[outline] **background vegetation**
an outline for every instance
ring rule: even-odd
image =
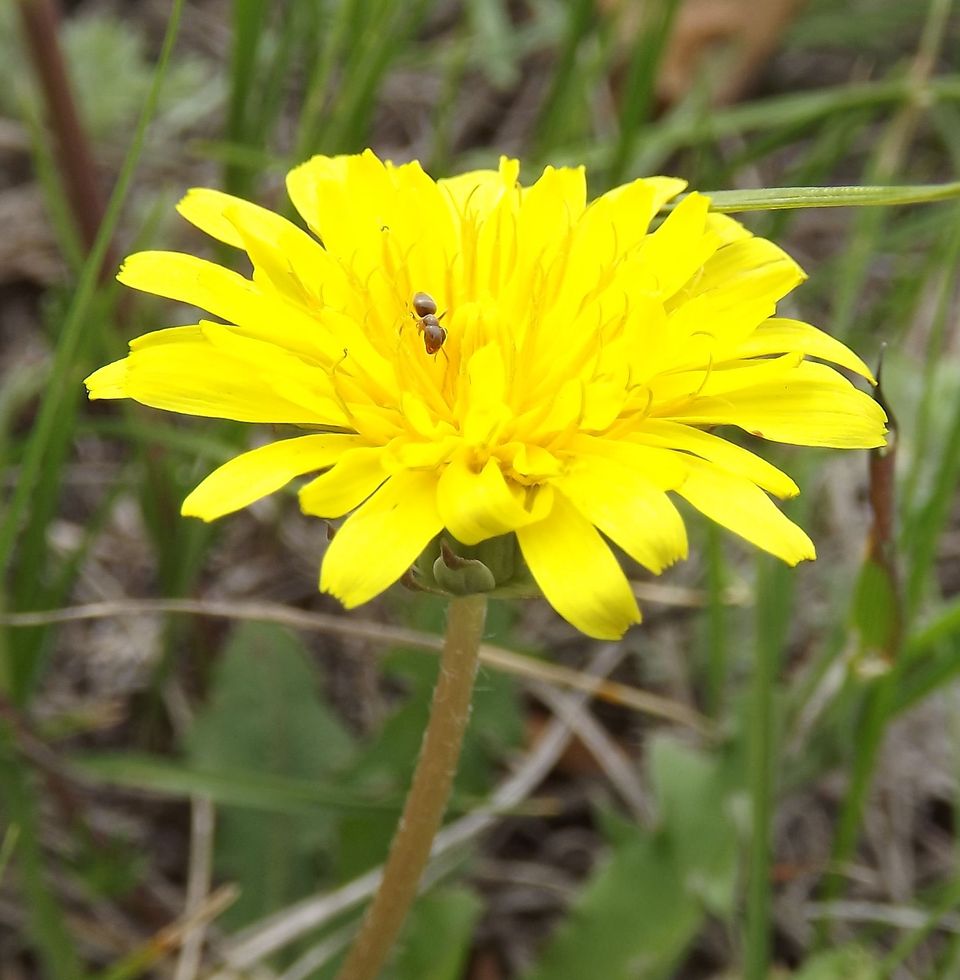
[[[281,494],[211,528],[177,516],[181,499],[215,464],[264,437],[251,427],[178,418],[124,404],[86,404],[79,380],[95,366],[122,355],[127,339],[191,314],[114,287],[111,274],[120,255],[141,247],[210,248],[172,213],[186,187],[213,185],[284,210],[283,173],[308,155],[374,149],[396,160],[419,158],[437,176],[519,155],[528,181],[547,163],[587,163],[592,193],[640,174],[674,173],[704,190],[787,185],[945,182],[960,169],[960,25],[948,0],[766,3],[593,0],[201,0],[179,3],[95,0],[69,5],[58,34],[107,209],[70,189],[84,159],[63,149],[27,51],[39,0],[0,5],[0,383],[0,455],[6,504],[0,516],[0,973],[4,980],[212,976],[298,980],[330,977],[389,841],[424,722],[443,605],[399,588],[349,617],[315,587],[326,531]],[[960,250],[960,204],[889,209],[778,211],[743,218],[787,247],[812,275],[789,306],[877,363],[884,344],[883,395],[897,419],[897,452],[868,462],[866,453],[772,450],[804,489],[790,513],[811,531],[821,559],[790,572],[688,515],[693,558],[659,580],[635,582],[647,622],[614,646],[576,636],[544,603],[497,604],[452,816],[391,974],[399,980],[762,977],[960,977],[960,873],[957,869],[960,634],[960,382],[955,271]],[[871,515],[869,500],[896,517],[893,533]]]

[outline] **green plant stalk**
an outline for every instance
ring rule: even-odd
[[[960,631],[960,599],[946,604],[920,629],[908,639],[905,649],[905,655],[911,663],[926,658],[938,644]],[[954,664],[954,669],[960,669],[960,664]]]
[[[778,736],[774,710],[778,668],[792,597],[791,581],[785,568],[772,565],[768,557],[760,556],[757,568],[756,654],[749,696],[749,717],[747,733],[748,766],[751,813],[743,977],[747,980],[767,980],[770,955],[772,824],[774,807],[775,764]]]
[[[28,512],[40,500],[46,499],[59,486],[56,461],[64,456],[69,445],[66,421],[75,414],[81,391],[77,374],[87,338],[86,330],[97,298],[97,282],[144,144],[147,126],[154,113],[179,25],[184,0],[175,0],[155,73],[128,151],[94,242],[82,270],[56,346],[49,378],[23,455],[19,478],[0,526],[0,576],[5,577],[12,564],[14,549]],[[36,660],[35,654],[28,658],[18,656],[7,670],[0,669],[0,683],[11,691],[17,703],[22,703],[28,691]],[[49,493],[39,493],[41,475],[48,481]],[[37,532],[35,525],[26,529],[33,538]]]
[[[678,0],[664,0],[659,4],[645,5],[645,22],[630,59],[622,92],[622,106],[619,122],[619,136],[614,146],[605,180],[608,186],[617,186],[628,171],[628,165],[641,130],[653,111],[656,80],[661,58],[679,5]]]
[[[444,71],[441,92],[433,113],[431,148],[428,155],[429,164],[424,166],[428,173],[438,176],[450,171],[450,150],[454,143],[453,125],[458,107],[458,101],[470,55],[470,36],[464,29],[450,44],[449,53]]]
[[[746,980],[763,980],[767,975],[769,963],[770,889],[770,873],[771,853],[770,828],[773,807],[772,792],[772,711],[775,652],[760,644],[757,651],[750,693],[749,754],[749,770],[751,813],[751,834],[749,850],[749,872],[747,898],[744,974]]]
[[[841,113],[865,109],[879,109],[913,96],[914,86],[907,78],[852,84],[816,91],[777,96],[713,111],[709,127],[704,127],[699,119],[674,115],[665,119],[645,137],[642,148],[632,157],[628,170],[632,173],[654,173],[671,155],[684,148],[717,142],[725,137],[740,135],[750,131],[819,124],[826,119],[835,119]],[[960,75],[947,75],[930,79],[924,90],[924,96],[934,102],[940,100],[953,101],[960,98]],[[576,155],[591,168],[600,162],[601,150],[586,146]]]
[[[931,443],[934,436],[932,425],[935,414],[934,408],[939,401],[939,387],[936,383],[938,370],[941,366],[945,345],[948,341],[948,324],[951,318],[954,283],[954,271],[960,263],[960,207],[953,206],[954,218],[947,224],[945,234],[936,252],[940,265],[940,276],[934,283],[936,302],[923,368],[922,395],[913,429],[913,437],[915,445],[914,458],[919,461],[929,458]],[[921,466],[913,465],[905,476],[901,493],[903,514],[912,516],[921,474]],[[926,289],[922,301],[929,301]]]
[[[31,160],[35,177],[40,188],[47,216],[62,256],[71,274],[77,276],[82,268],[86,253],[69,201],[65,197],[63,180],[42,114],[41,106],[25,98],[20,98],[20,115],[29,135]]]
[[[709,716],[716,721],[722,719],[728,678],[729,642],[727,612],[724,599],[727,577],[720,529],[711,524],[707,531],[707,545],[706,550],[708,589],[708,605],[706,615],[708,633],[705,639],[705,656],[706,698]]]
[[[930,975],[930,980],[951,980],[958,975],[960,968],[960,937],[955,933],[945,940],[943,952]]]
[[[536,150],[535,155],[538,159],[546,158],[551,149],[560,143],[558,137],[576,99],[582,97],[583,83],[582,76],[575,70],[578,51],[591,32],[591,26],[596,14],[594,0],[572,0],[568,7],[566,29],[557,56],[550,87],[538,119],[535,141]]]
[[[174,0],[156,71],[146,99],[128,152],[98,231],[96,239],[83,268],[72,303],[66,316],[47,387],[25,452],[17,485],[0,528],[0,574],[9,570],[15,539],[39,478],[46,464],[46,450],[56,433],[61,409],[67,398],[77,393],[65,383],[74,369],[88,314],[96,292],[97,276],[105,257],[143,147],[147,126],[155,111],[160,89],[178,30],[184,0]]]
[[[938,541],[949,515],[960,470],[960,403],[955,409],[949,430],[938,451],[939,462],[928,499],[909,518],[909,522],[902,537],[907,555],[906,602],[907,614],[910,620],[917,614],[935,560]]]
[[[945,916],[949,914],[960,902],[960,879],[954,878],[945,888],[940,898],[929,911],[926,921],[920,926],[907,933],[879,965],[879,975],[886,977],[895,975],[897,969],[912,953],[937,927]]]
[[[298,120],[292,162],[297,165],[316,152],[320,143],[324,118],[324,109],[335,61],[336,51],[342,49],[341,41],[347,28],[348,2],[338,4],[330,14],[328,24],[326,7],[318,7],[315,12],[317,21],[310,33],[308,42],[314,50],[309,75],[301,102],[301,108]]]
[[[929,0],[922,35],[906,76],[907,89],[903,103],[885,127],[875,153],[866,170],[866,180],[871,183],[890,183],[902,169],[904,161],[920,122],[929,109],[928,85],[945,39],[952,0]],[[858,302],[877,248],[884,235],[886,218],[883,212],[867,212],[857,216],[838,268],[839,287],[834,302],[833,319],[835,336],[846,339],[853,335]]]
[[[60,908],[45,879],[44,860],[39,839],[39,816],[27,770],[17,752],[11,724],[0,718],[0,800],[8,828],[15,828],[20,881],[27,915],[27,929],[47,976],[61,980],[78,980],[82,975],[81,965],[72,938],[66,928]]]
[[[849,787],[839,819],[833,848],[830,872],[825,877],[820,897],[825,903],[835,900],[842,890],[846,875],[845,870],[856,845],[859,827],[872,781],[873,770],[887,730],[887,726],[901,681],[902,670],[899,659],[887,674],[870,690],[863,708],[862,721],[858,724],[855,754]],[[828,944],[829,919],[825,918],[819,924],[817,932],[817,945],[822,948]]]
[[[379,974],[399,934],[414,899],[450,794],[468,721],[486,610],[486,598],[483,594],[453,598],[450,602],[445,640],[427,726],[407,800],[391,845],[380,886],[367,911],[357,937],[338,976],[338,980],[374,980]]]
[[[251,131],[253,115],[250,105],[251,94],[260,80],[257,76],[257,63],[260,44],[266,33],[265,26],[268,5],[262,0],[233,0],[232,7],[233,46],[231,52],[230,75],[230,92],[227,116],[227,139],[232,143],[245,147],[254,135]],[[252,183],[251,173],[245,168],[228,161],[224,175],[226,187],[229,192],[239,196],[246,196]]]
[[[864,185],[821,187],[766,188],[724,191],[703,191],[711,200],[710,210],[721,213],[790,209],[799,208],[896,206],[943,201],[960,197],[960,181],[940,184],[920,185]]]
[[[415,34],[426,12],[429,0],[414,0],[404,5],[382,4],[379,11],[372,2],[364,8],[370,18],[379,27],[363,31],[364,41],[349,67],[349,79],[345,76],[341,91],[344,97],[337,99],[337,105],[325,130],[325,145],[333,152],[359,152],[368,140],[369,123],[374,111],[382,83],[395,52],[403,47]]]
[[[19,836],[19,825],[9,825],[6,829],[0,842],[0,884],[2,884],[7,867],[16,847]]]

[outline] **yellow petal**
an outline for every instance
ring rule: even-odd
[[[572,428],[577,424],[582,414],[585,394],[583,381],[578,377],[567,377],[554,387],[549,397],[537,397],[537,391],[531,392],[533,396],[530,410],[518,418],[518,425],[531,441],[535,440],[540,441]]]
[[[684,285],[715,251],[719,243],[717,237],[705,231],[709,199],[700,194],[692,193],[681,201],[660,227],[641,244],[639,253],[642,263],[654,276],[658,292],[664,297],[670,297]]]
[[[635,560],[657,574],[678,560],[687,556],[687,540],[684,524],[676,508],[663,491],[632,469],[609,460],[594,458],[574,465],[562,479],[557,481],[557,486],[583,516],[610,538]]]
[[[358,332],[358,327],[341,314],[319,308],[309,310],[272,288],[266,292],[257,284],[215,263],[182,253],[153,251],[136,253],[125,260],[117,277],[119,281],[134,288],[196,306],[238,326],[238,333],[279,344],[329,366],[342,357],[345,337],[350,338]],[[337,329],[345,322],[346,330]]]
[[[438,484],[438,507],[445,526],[461,543],[472,545],[492,537],[507,533],[535,519],[536,515],[525,508],[526,494],[520,485],[506,483],[497,460],[491,458],[478,472],[461,459],[454,460],[445,467]]]
[[[299,492],[300,505],[304,513],[326,518],[337,518],[361,505],[388,477],[383,465],[383,448],[372,448],[351,448],[342,454],[332,469],[306,484]]]
[[[468,211],[479,219],[486,217],[498,204],[504,193],[515,190],[519,175],[519,161],[501,156],[498,170],[477,170],[442,179],[437,182],[441,190],[447,195],[456,214],[461,217]]]
[[[506,375],[500,348],[494,344],[489,344],[474,353],[469,362],[468,371],[470,382],[463,395],[468,399],[461,426],[464,439],[470,444],[477,445],[484,444],[494,439],[500,428],[511,414],[504,402]]]
[[[240,275],[209,261],[184,253],[164,251],[147,251],[134,254],[125,259],[116,277],[121,283],[136,289],[192,305],[235,324],[250,318],[251,311],[260,311],[262,299],[254,284]]]
[[[792,565],[816,557],[814,545],[804,531],[788,519],[761,489],[749,481],[718,469],[706,463],[699,464],[694,463],[687,481],[676,491],[707,517],[753,544]]]
[[[210,474],[183,502],[181,513],[185,516],[198,517],[208,522],[239,509],[278,490],[297,476],[330,466],[344,453],[357,444],[357,437],[345,434],[315,434],[288,439],[262,446],[233,458]]]
[[[712,212],[708,215],[706,225],[708,229],[719,236],[722,246],[732,242],[752,237],[752,233],[739,222],[727,215]]]
[[[654,176],[646,178],[642,178],[643,182],[653,190],[653,196],[651,217],[661,210],[663,206],[683,191],[687,186],[687,181],[679,178],[660,176]]]
[[[321,226],[322,220],[319,189],[322,183],[341,182],[345,180],[349,157],[345,155],[333,157],[317,155],[289,171],[286,178],[287,192],[296,209],[312,231],[322,239]]]
[[[635,471],[648,482],[662,491],[677,488],[686,478],[688,470],[684,457],[674,452],[648,445],[639,445],[628,438],[610,437],[596,437],[580,434],[572,439],[569,447],[574,458],[585,459],[598,458],[612,461]]]
[[[805,278],[803,270],[789,255],[771,241],[761,238],[749,236],[737,239],[721,248],[717,249],[704,265],[702,273],[697,278],[692,295],[708,293],[727,294],[731,289],[758,288],[772,279],[781,279],[783,283],[783,295]]]
[[[457,250],[454,221],[446,196],[417,163],[396,167],[381,161],[368,149],[361,154],[341,157],[316,157],[289,173],[287,180],[288,191],[297,209],[331,254],[350,266],[360,284],[383,271],[386,262],[391,263],[392,277],[404,280],[399,293],[407,300],[416,291],[440,292],[447,262]]]
[[[363,306],[342,268],[319,243],[291,222],[266,210],[230,205],[225,208],[223,216],[234,228],[241,245],[247,252],[254,266],[254,279],[267,278],[272,287],[293,301],[311,308],[330,306],[342,312],[351,311],[358,317],[363,316]]]
[[[303,374],[311,374],[305,365],[292,365],[288,353],[266,344],[250,341],[257,346],[244,357],[225,347],[217,348],[198,327],[191,340],[137,345],[128,357],[97,372],[87,380],[93,397],[118,397],[122,394],[151,407],[188,414],[241,421],[350,427],[335,400],[321,395],[326,377],[319,373],[312,388]]]
[[[791,379],[745,389],[715,398],[697,398],[673,416],[673,420],[696,425],[733,424],[760,438],[792,444],[841,448],[874,448],[885,444],[885,413],[876,401],[857,389],[833,369],[821,364],[803,362],[792,373]]]
[[[131,352],[139,351],[150,347],[176,343],[206,343],[202,324],[190,324],[190,325],[171,327],[156,330],[131,340],[129,346]]]
[[[224,216],[228,208],[236,213],[244,213],[246,222],[272,223],[286,220],[275,213],[245,200],[214,189],[202,188],[194,188],[189,190],[182,200],[177,204],[177,210],[186,220],[215,239],[237,248],[244,248],[243,242],[237,232],[235,223]]]
[[[760,239],[751,238],[720,248],[705,264],[700,274],[666,304],[669,311],[668,327],[670,342],[658,350],[656,363],[648,370],[677,369],[690,362],[690,338],[708,337],[712,340],[711,357],[717,362],[738,356],[739,347],[761,323],[775,312],[777,302],[805,278],[796,263],[775,246]]]
[[[609,275],[615,264],[637,247],[645,238],[651,217],[658,211],[657,189],[649,180],[639,179],[609,191],[593,201],[583,210],[573,229],[567,261],[552,306],[560,312],[561,321],[570,319],[570,309],[579,307],[584,297],[597,289]]]
[[[125,386],[127,359],[124,358],[106,365],[95,371],[84,380],[90,399],[115,399],[129,396]]]
[[[736,355],[740,357],[757,357],[789,351],[798,351],[804,354],[845,367],[875,384],[876,380],[867,365],[843,343],[812,325],[797,320],[781,318],[772,318],[762,323],[737,349]]]
[[[320,581],[320,590],[334,594],[348,609],[369,600],[398,580],[416,560],[429,542],[443,527],[436,505],[436,475],[430,472],[409,471],[393,477],[342,525],[334,537],[323,560]]]
[[[643,444],[673,449],[683,453],[690,453],[715,464],[720,468],[751,481],[776,496],[782,498],[795,497],[800,491],[794,481],[788,476],[759,456],[727,440],[691,426],[658,419],[646,419],[638,430],[631,435],[633,439]]]
[[[586,180],[584,167],[557,169],[548,165],[535,184],[524,192],[517,215],[518,233],[523,244],[524,272],[538,262],[547,262],[551,260],[579,219],[586,206]]]
[[[676,372],[659,376],[648,383],[653,395],[651,415],[659,415],[663,404],[670,404],[696,396],[703,398],[721,396],[763,384],[771,385],[788,380],[804,357],[799,353],[790,353],[781,357],[731,362],[725,365],[716,365],[709,361],[696,370]]]
[[[640,621],[640,613],[628,581],[609,547],[592,524],[558,493],[554,497],[553,510],[545,520],[518,529],[516,533],[521,550],[532,575],[552,606],[575,627],[588,635],[602,639],[619,639],[630,625]]]

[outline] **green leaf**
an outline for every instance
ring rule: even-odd
[[[634,839],[615,848],[594,874],[578,898],[576,905],[548,946],[541,961],[525,980],[581,980],[588,977],[618,980],[650,980],[669,977],[683,951],[696,934],[702,919],[699,901],[685,888],[669,843],[664,835],[650,835],[635,827]]]
[[[176,760],[140,753],[106,752],[77,754],[68,758],[70,766],[85,776],[112,785],[142,790],[178,799],[199,795],[208,797],[215,803],[277,814],[315,814],[325,809],[340,812],[382,810],[394,816],[399,812],[402,798],[369,800],[355,794],[346,793],[340,784],[280,776],[237,768],[199,769]]]
[[[878,562],[867,557],[863,564],[858,578],[853,601],[853,621],[860,634],[862,648],[867,652],[891,652],[894,648],[894,639],[897,635],[899,626],[899,597],[890,570]]]
[[[505,41],[514,29],[506,4],[501,0],[467,0],[466,9],[471,28],[471,46],[486,75],[497,89],[505,90],[516,83],[519,71],[515,52]]]
[[[733,910],[737,880],[738,858],[738,840],[734,816],[735,798],[730,769],[719,755],[710,756],[692,749],[669,737],[657,737],[650,748],[650,775],[659,807],[663,832],[672,844],[680,875],[687,890],[702,901],[705,907],[714,914],[728,916]]]
[[[317,692],[317,678],[298,639],[276,625],[250,624],[238,627],[216,667],[211,702],[197,718],[189,739],[190,764],[203,771],[249,772],[321,782],[350,762],[354,750],[350,739]],[[319,873],[335,848],[333,814],[267,814],[239,808],[223,808],[216,838],[215,864],[220,874],[241,884],[241,896],[224,918],[235,927],[272,912],[316,887]]]
[[[881,975],[877,961],[860,946],[845,946],[822,953],[808,960],[800,970],[794,974],[794,980],[880,980]]]
[[[450,887],[431,892],[418,899],[400,940],[398,957],[388,975],[395,980],[457,980],[464,976],[464,970],[471,943],[473,928],[482,910],[482,903],[478,897],[465,889]]]
[[[578,898],[573,910],[548,946],[542,960],[526,980],[576,980],[584,976],[627,980],[669,978],[708,912],[730,917],[734,909],[738,861],[736,822],[737,782],[735,760],[720,753],[710,757],[665,736],[655,739],[650,750],[650,777],[661,813],[658,828],[652,832],[607,813],[603,821],[613,852],[596,870]]]

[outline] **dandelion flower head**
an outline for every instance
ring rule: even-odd
[[[513,534],[530,572],[547,599],[569,622],[593,637],[617,637],[640,616],[631,587],[609,542],[656,574],[687,554],[687,537],[673,494],[742,538],[792,564],[815,557],[812,541],[772,501],[799,493],[789,476],[714,430],[729,425],[772,441],[856,449],[883,445],[883,410],[831,364],[873,380],[866,365],[844,345],[807,323],[775,316],[776,304],[805,277],[790,256],[726,216],[710,213],[708,197],[690,192],[657,224],[658,211],[685,189],[682,180],[661,177],[635,180],[588,203],[584,168],[547,168],[531,187],[519,185],[517,161],[436,181],[415,162],[396,167],[370,152],[312,159],[287,175],[288,194],[310,232],[264,208],[213,190],[191,190],[179,205],[180,214],[209,235],[246,252],[253,270],[250,278],[189,254],[153,251],[131,255],[118,275],[129,286],[198,307],[217,318],[148,333],[131,343],[129,355],[87,378],[91,398],[127,398],[173,412],[259,423],[291,423],[305,431],[238,455],[207,477],[185,500],[182,513],[210,520],[240,509],[300,476],[312,475],[299,492],[304,513],[345,520],[324,555],[319,586],[353,608],[397,581],[439,533],[467,546]]]

